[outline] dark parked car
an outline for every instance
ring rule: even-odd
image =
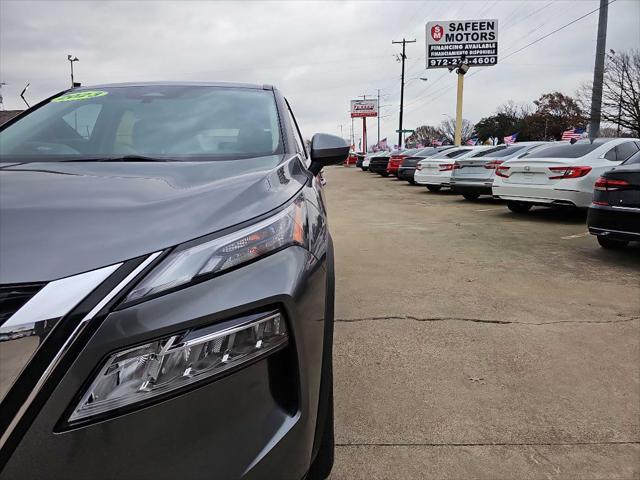
[[[333,463],[332,341],[334,308],[333,246],[327,227],[325,205],[317,174],[324,165],[343,163],[350,149],[340,137],[315,134],[308,153],[288,103],[275,87],[257,85],[202,83],[198,84],[122,84],[73,89],[45,100],[0,128],[0,364],[0,468],[5,479],[70,478],[326,478]]]
[[[369,166],[369,172],[376,173],[384,177],[388,177],[389,175],[387,168],[389,162],[390,156],[396,153],[401,153],[401,151],[397,150],[392,152],[379,152],[379,154],[374,157],[372,157]]]
[[[398,178],[407,181],[412,184],[415,184],[414,177],[417,163],[421,160],[436,154],[442,151],[454,147],[452,146],[443,146],[439,147],[428,147],[421,150],[408,157],[404,158],[398,169],[397,174]]]
[[[363,162],[366,157],[367,154],[363,152],[357,152],[356,155],[357,158],[356,163],[356,167],[362,169],[363,167]]]
[[[618,166],[600,176],[595,183],[594,200],[588,211],[588,228],[590,233],[597,236],[598,243],[605,248],[618,248],[625,247],[629,241],[640,241],[640,151]]]

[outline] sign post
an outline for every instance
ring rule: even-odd
[[[363,118],[363,128],[362,149],[366,154],[367,148],[367,143],[366,120],[367,117],[378,117],[378,103],[377,99],[373,99],[369,100],[366,99],[362,100],[351,100],[351,118]]]
[[[498,19],[485,19],[483,20],[444,21],[430,22],[426,24],[426,69],[447,68],[451,71],[456,70],[457,76],[457,96],[456,115],[455,144],[459,146],[461,142],[464,73],[465,75],[470,67],[496,65],[498,60]]]

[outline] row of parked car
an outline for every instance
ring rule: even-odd
[[[484,194],[505,200],[508,208],[518,214],[525,214],[534,206],[588,209],[588,231],[596,236],[600,245],[606,248],[623,248],[631,241],[640,241],[640,140],[632,138],[599,138],[594,140],[584,139],[574,142],[522,142],[509,145],[485,146],[447,146],[400,150],[357,155],[357,167],[385,177],[394,176],[415,185],[422,185],[433,193],[447,187],[472,202]]]

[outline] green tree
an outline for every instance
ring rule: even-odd
[[[415,129],[415,132],[413,133],[405,139],[405,145],[413,147],[420,144],[426,146],[431,145],[432,141],[440,138],[440,132],[435,127],[428,125],[424,125]]]
[[[522,128],[522,119],[511,116],[505,113],[497,113],[497,114],[487,117],[482,118],[475,126],[476,131],[481,141],[483,141],[491,137],[498,137],[501,141],[504,137],[520,131]]]
[[[557,92],[545,93],[538,99],[533,102],[536,108],[534,112],[523,119],[523,137],[532,140],[560,139],[564,131],[571,128],[586,127],[586,121],[584,112],[580,107],[577,100],[570,96]]]

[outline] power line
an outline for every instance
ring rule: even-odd
[[[540,37],[524,46],[519,48],[516,50],[511,52],[500,60],[502,62],[507,59],[529,47],[538,43],[556,33],[570,26],[600,10],[600,6],[562,26]],[[445,89],[443,89],[441,94],[431,99],[433,101],[439,98],[450,89],[455,87],[449,84]],[[481,72],[483,70],[477,70],[467,75],[467,78],[475,75]],[[616,0],[610,0],[607,5],[613,4]],[[426,98],[418,104],[424,103],[429,98]]]
[[[600,7],[599,7],[585,14],[566,24],[547,34],[512,52],[506,56],[502,58],[502,62],[503,61],[510,57],[535,44],[562,30],[575,23],[600,10]],[[609,5],[617,1],[618,0],[611,0],[606,4]]]

